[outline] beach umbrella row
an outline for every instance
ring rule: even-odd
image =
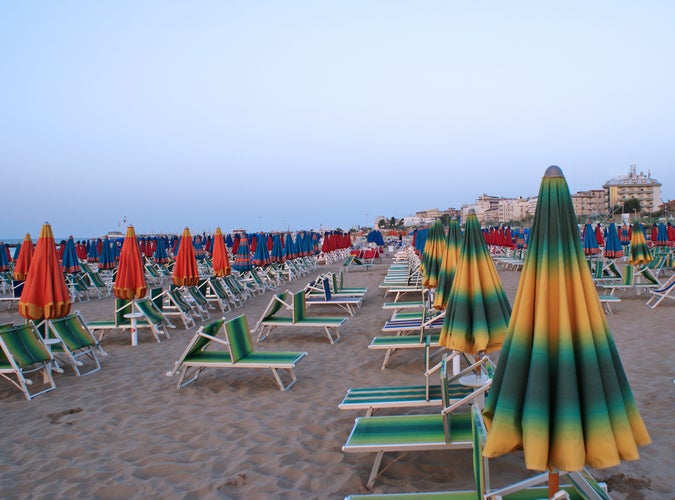
[[[30,234],[27,233],[22,244],[14,266],[13,273],[14,279],[19,280],[25,280],[32,261],[32,258],[34,254],[34,246],[31,239]]]

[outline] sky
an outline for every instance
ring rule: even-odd
[[[22,238],[27,231],[36,239],[43,222],[49,221],[56,236],[95,237],[133,224],[137,233],[230,230],[265,231],[371,226],[376,215],[401,218],[429,208],[458,208],[482,195],[535,197],[547,166],[560,165],[572,192],[599,188],[612,177],[628,174],[632,164],[662,183],[662,200],[675,199],[675,65],[671,62],[675,44],[675,2],[668,0],[621,1],[338,1],[31,1],[9,0],[0,3],[0,161],[3,183],[0,238]]]

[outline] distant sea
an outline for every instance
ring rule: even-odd
[[[24,240],[24,238],[17,239],[13,238],[8,238],[4,239],[0,238],[0,242],[7,244],[11,246],[15,246],[19,243],[22,243]],[[57,245],[63,240],[67,240],[68,238],[64,238],[54,237],[55,241]],[[31,235],[32,243],[36,245],[38,237]],[[75,242],[76,241],[88,240],[92,238],[80,238],[74,237]]]

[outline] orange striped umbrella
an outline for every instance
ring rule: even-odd
[[[189,229],[186,227],[181,238],[180,245],[176,256],[172,279],[174,285],[179,286],[193,286],[197,285],[199,281],[199,277],[194,248]]]
[[[69,314],[71,307],[71,300],[61,268],[51,226],[46,222],[42,227],[26,278],[18,307],[19,313],[25,318],[36,320],[60,318]]]
[[[231,267],[226,248],[225,249],[224,239],[220,228],[218,227],[215,232],[213,240],[212,260],[213,272],[214,276],[219,277],[226,276],[231,274]]]
[[[25,235],[24,241],[19,251],[19,254],[16,260],[13,272],[15,280],[25,280],[34,254],[34,247],[29,233]]]
[[[129,225],[127,230],[120,254],[120,258],[117,273],[113,290],[114,295],[118,298],[126,300],[132,300],[136,298],[142,298],[146,295],[147,289],[143,261],[140,248],[133,226]]]

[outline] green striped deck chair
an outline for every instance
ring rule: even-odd
[[[654,276],[649,268],[644,266],[637,270],[635,268],[633,264],[627,264],[624,270],[623,279],[620,283],[613,283],[599,284],[598,286],[605,289],[608,289],[610,295],[615,295],[616,291],[621,290],[635,290],[638,295],[640,294],[642,290],[647,290],[659,287],[659,282]]]
[[[360,307],[362,303],[362,297],[350,296],[346,295],[334,296],[332,295],[328,278],[325,277],[321,279],[320,287],[321,295],[312,293],[312,285],[305,289],[305,300],[306,306],[319,305],[327,305],[336,306],[347,312],[350,316],[354,316],[356,308]]]
[[[188,293],[188,297],[195,313],[200,315],[202,321],[210,320],[210,315],[209,308],[215,309],[215,307],[211,305],[206,297],[197,286],[187,286],[185,288]],[[227,304],[227,311],[230,310],[229,304]]]
[[[206,368],[230,368],[267,369],[271,370],[273,377],[282,391],[288,390],[296,383],[297,379],[293,370],[297,362],[308,353],[304,352],[268,351],[254,351],[246,316],[242,315],[228,321],[222,319],[204,326],[198,330],[181,357],[176,363],[173,370],[166,375],[174,375],[179,369],[184,368],[178,386],[180,388],[197,379],[202,371]],[[227,350],[206,350],[213,343],[220,344],[221,348],[225,346]],[[190,367],[197,373],[189,380],[184,381]],[[281,372],[286,372],[290,381],[284,382],[281,376]],[[224,329],[226,338],[222,339],[216,335]]]
[[[272,331],[279,326],[287,326],[293,324],[293,317],[289,316],[282,316],[278,314],[284,310],[292,310],[292,306],[288,301],[288,297],[290,293],[288,290],[275,294],[271,299],[258,321],[254,330],[258,332],[257,343],[269,337]]]
[[[196,324],[192,314],[194,308],[190,305],[182,294],[180,289],[172,286],[171,288],[162,292],[160,300],[161,305],[160,310],[167,318],[177,317],[183,322],[184,328],[191,328]]]
[[[131,322],[129,318],[124,318],[125,315],[134,311],[130,300],[115,298],[115,307],[113,315],[113,320],[99,320],[86,322],[89,330],[93,333],[99,332],[98,337],[98,341],[100,342],[105,334],[110,331],[115,329],[126,330],[131,328]]]
[[[293,316],[293,326],[303,326],[321,328],[332,345],[340,340],[340,335],[338,329],[341,326],[347,321],[347,317],[311,316],[307,315],[306,309],[305,292],[303,289],[293,294],[293,302],[292,306]]]
[[[440,406],[442,402],[440,384],[430,384],[430,377],[440,369],[441,363],[430,367],[430,339],[427,338],[424,351],[425,385],[372,387],[350,388],[338,407],[344,410],[366,410],[365,416],[372,416],[377,410],[429,406]],[[458,403],[462,404],[475,396],[478,396],[477,389],[459,383],[459,379],[471,373],[480,368],[487,372],[489,358],[484,357],[474,362],[458,351],[453,351],[447,358],[448,362],[454,359],[463,357],[467,362],[468,366],[448,378],[447,387],[450,404]],[[487,374],[491,380],[491,374]]]
[[[167,328],[175,328],[175,327],[150,298],[144,298],[133,301],[133,305],[137,311],[143,314],[143,317],[138,320],[139,329],[142,326],[150,329],[158,342],[160,342],[160,335],[163,335],[169,338],[169,336]]]
[[[90,374],[100,370],[101,366],[96,351],[98,350],[101,354],[106,355],[105,351],[102,349],[78,311],[62,318],[47,320],[47,338],[58,341],[50,346],[52,355],[56,358],[64,359],[73,369],[78,376]]]
[[[33,323],[29,322],[0,330],[0,376],[22,391],[27,400],[56,388],[51,373],[51,365],[53,358]],[[42,375],[41,384],[38,376],[31,380],[31,375]],[[31,392],[30,388],[39,386],[37,389]]]
[[[225,285],[221,279],[216,277],[209,277],[204,283],[200,290],[211,304],[215,304],[220,308],[222,313],[231,311],[231,305],[235,307],[239,307],[243,304],[238,301]]]
[[[440,370],[443,407],[440,413],[384,416],[358,417],[342,450],[348,453],[375,453],[376,455],[367,484],[368,489],[372,488],[376,479],[386,468],[381,469],[384,453],[401,453],[423,451],[434,451],[460,449],[469,449],[473,448],[472,433],[472,417],[470,412],[454,412],[457,406],[451,404],[447,389],[446,364],[442,362]]]
[[[344,287],[344,273],[341,269],[336,273],[331,273],[332,278],[333,290],[334,293],[344,293],[358,295],[365,295],[367,291],[367,287]]]

